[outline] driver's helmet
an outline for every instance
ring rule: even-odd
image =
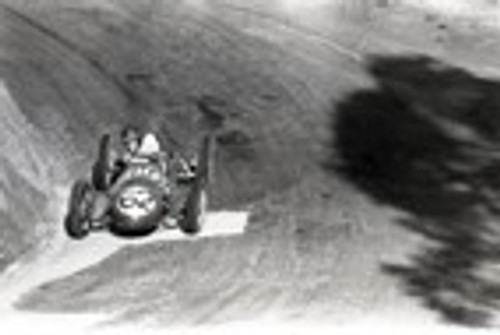
[[[146,133],[148,134],[145,134],[141,142],[139,153],[142,155],[147,156],[152,156],[159,155],[161,151],[160,143],[159,143],[158,139],[155,134],[151,133]]]

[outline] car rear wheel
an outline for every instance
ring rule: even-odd
[[[92,183],[95,189],[102,192],[106,191],[108,189],[110,182],[110,153],[111,137],[109,134],[105,134],[101,139],[99,143],[99,148],[97,160],[94,165],[92,171]]]
[[[186,234],[193,235],[199,233],[202,229],[203,225],[206,220],[208,204],[208,189],[210,178],[211,167],[212,147],[213,143],[211,138],[207,136],[203,141],[198,160],[199,164],[197,168],[195,179],[187,197],[185,206],[181,214],[181,217],[179,221],[179,228]]]
[[[198,234],[202,229],[204,223],[206,219],[207,206],[208,202],[206,191],[202,190],[197,194],[192,193],[188,199],[179,222],[179,226],[183,233],[190,235]]]
[[[74,239],[84,239],[90,232],[89,208],[91,200],[92,194],[91,186],[85,181],[77,181],[72,188],[70,199],[69,210],[64,221],[64,227],[68,236]]]

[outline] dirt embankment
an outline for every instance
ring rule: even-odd
[[[159,130],[166,145],[185,143],[185,150],[193,149],[202,132],[215,130],[218,134],[219,190],[215,196],[216,206],[240,204],[258,198],[268,191],[283,188],[297,180],[307,169],[314,157],[318,141],[308,139],[310,131],[318,128],[314,108],[310,108],[313,93],[301,89],[302,84],[295,74],[274,66],[278,60],[291,69],[293,60],[287,61],[282,51],[265,42],[240,34],[237,30],[175,3],[156,11],[147,4],[131,3],[104,6],[88,4],[67,5],[45,2],[13,3],[2,6],[2,55],[0,65],[2,78],[17,108],[9,107],[3,127],[9,127],[2,135],[7,140],[2,152],[7,162],[1,166],[6,175],[4,188],[9,204],[4,214],[10,228],[3,230],[5,241],[11,241],[14,235],[27,240],[13,255],[37,242],[35,237],[21,237],[38,225],[31,222],[56,221],[44,208],[49,208],[52,189],[59,187],[67,188],[71,180],[86,173],[96,149],[96,138],[105,131],[114,131],[127,122]]]
[[[32,230],[34,222],[55,221],[43,208],[50,206],[51,186],[67,188],[70,180],[85,174],[95,151],[96,138],[105,131],[114,131],[124,123],[136,123],[159,130],[166,145],[172,145],[171,137],[192,149],[200,132],[216,129],[219,135],[219,190],[216,195],[216,205],[240,204],[257,199],[268,191],[286,188],[324,159],[324,146],[330,136],[327,129],[329,103],[355,84],[367,85],[359,70],[360,53],[394,49],[420,50],[446,57],[452,54],[456,62],[473,64],[472,60],[481,57],[481,64],[496,64],[496,58],[489,53],[471,52],[479,47],[494,48],[488,42],[495,34],[483,35],[479,28],[449,21],[445,16],[427,14],[411,15],[400,2],[380,1],[344,3],[336,0],[332,6],[322,2],[305,9],[292,1],[265,3],[257,1],[251,4],[235,1],[219,1],[209,4],[203,1],[171,2],[167,5],[157,2],[108,2],[104,4],[82,1],[67,4],[59,1],[5,1],[2,6],[1,57],[0,67],[2,79],[18,107],[9,117],[11,126],[2,133],[6,143],[24,143],[25,150],[6,144],[3,149],[4,198],[9,199],[2,214],[8,228],[2,231],[6,245],[4,265],[36,243]],[[410,29],[395,29],[404,17]],[[39,234],[50,234],[51,228],[37,228]],[[13,195],[11,189],[24,190]]]
[[[267,20],[269,32],[264,38],[218,17],[173,3],[153,9],[150,3],[125,2],[116,7],[61,5],[56,7],[23,4],[2,9],[4,37],[1,42],[6,51],[2,64],[4,78],[26,121],[42,138],[37,143],[47,149],[49,142],[61,145],[62,164],[55,164],[54,182],[66,189],[70,180],[85,173],[95,152],[96,137],[102,132],[116,129],[123,123],[134,122],[157,129],[168,146],[172,137],[190,149],[202,132],[216,131],[218,144],[216,206],[228,207],[252,203],[258,207],[252,233],[243,240],[227,241],[222,240],[198,244],[176,243],[128,249],[81,273],[82,277],[69,277],[70,284],[44,286],[21,304],[24,308],[88,310],[98,304],[107,309],[122,306],[119,319],[135,313],[139,319],[146,317],[152,306],[161,305],[155,318],[171,307],[167,300],[180,298],[174,304],[179,307],[166,318],[195,322],[244,316],[251,308],[253,316],[291,303],[291,313],[303,313],[310,301],[322,295],[321,285],[333,286],[372,285],[369,281],[354,284],[344,281],[328,283],[329,273],[336,263],[335,256],[313,260],[334,246],[321,236],[350,236],[362,219],[344,222],[343,214],[330,210],[329,186],[320,171],[327,155],[325,149],[330,137],[328,126],[331,98],[341,94],[352,84],[366,81],[356,62],[313,34],[305,34],[299,29],[283,29],[282,23]],[[321,307],[337,291],[333,287],[330,294],[314,303],[319,314],[330,314]],[[239,296],[223,315],[217,316],[220,305],[233,296]],[[157,285],[133,286],[134,292],[122,288],[129,283],[157,281]],[[358,268],[347,265],[335,271],[357,276]],[[71,306],[58,305],[66,294],[73,296]],[[147,273],[142,266],[153,269],[159,261],[163,265]],[[161,293],[165,290],[179,293],[176,297]],[[315,217],[311,232],[305,225]],[[58,221],[51,221],[48,226],[51,230]],[[331,224],[324,227],[322,222],[328,219]],[[219,298],[210,302],[215,291]],[[353,300],[346,292],[345,301]],[[189,296],[180,292],[196,292]],[[299,284],[300,290],[290,289]],[[342,310],[339,304],[332,309]]]
[[[392,77],[377,81],[377,72],[369,79],[364,67],[365,53],[390,53],[388,69],[392,70],[399,54],[418,51],[486,72],[498,64],[494,46],[486,43],[496,32],[483,35],[478,27],[448,21],[443,29],[443,17],[382,1],[349,3],[339,6],[303,9],[289,6],[286,12],[256,0],[257,6],[243,6],[244,1],[218,1],[209,7],[205,1],[128,1],[113,2],[13,1],[1,11],[0,69],[3,79],[21,110],[12,110],[1,124],[10,127],[5,133],[25,144],[23,151],[14,144],[4,146],[3,182],[8,206],[3,206],[12,236],[28,236],[22,247],[27,250],[38,240],[30,232],[38,221],[50,233],[59,220],[45,220],[44,214],[54,213],[49,206],[64,206],[50,195],[58,186],[65,190],[73,178],[85,174],[93,156],[98,135],[130,122],[157,129],[166,145],[184,144],[186,151],[195,146],[199,134],[214,130],[218,144],[215,205],[223,208],[250,204],[255,213],[248,234],[234,240],[164,243],[123,249],[98,264],[37,288],[18,305],[23,308],[56,311],[112,311],[118,320],[194,323],[219,322],[276,313],[291,318],[314,315],[330,321],[347,322],[369,315],[415,319],[430,319],[414,301],[406,298],[392,277],[382,273],[380,265],[388,261],[401,261],[418,237],[393,224],[395,213],[372,203],[351,188],[334,173],[325,176],[323,164],[335,155],[336,138],[341,132],[336,127],[339,100],[351,97],[347,92],[380,85],[383,94],[387,85],[398,92],[387,93],[400,104],[399,81],[408,81],[415,100],[422,98],[419,87],[398,67],[395,85]],[[376,145],[380,137],[402,152],[421,153],[419,141],[408,142],[385,117],[385,110],[371,115],[387,129],[382,136],[354,112],[355,124],[352,139],[362,150],[367,142]],[[364,158],[380,159],[382,173],[386,163],[384,149],[358,153]],[[441,136],[442,129],[432,124],[408,122],[408,127],[418,135],[422,124]],[[437,89],[435,101],[451,102]],[[400,164],[397,149],[386,155]],[[407,153],[402,166],[408,167],[414,158]],[[23,209],[27,216],[14,215],[13,206]],[[420,119],[409,106],[410,120]],[[364,112],[375,108],[361,104]],[[402,207],[385,199],[385,204]],[[380,93],[377,86],[369,95]]]

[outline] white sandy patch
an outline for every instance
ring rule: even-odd
[[[83,241],[74,241],[65,236],[64,232],[60,229],[45,251],[37,257],[29,262],[19,262],[9,268],[0,280],[0,326],[3,331],[8,331],[13,334],[44,334],[59,335],[99,333],[110,334],[136,334],[139,330],[142,335],[145,330],[140,327],[125,327],[100,329],[95,326],[106,319],[106,315],[94,314],[69,315],[41,314],[16,311],[12,306],[23,294],[47,282],[70,275],[98,263],[120,249],[133,244],[146,244],[154,241],[171,240],[196,240],[205,238],[225,236],[243,233],[248,221],[248,212],[220,212],[209,214],[203,232],[195,237],[188,237],[177,231],[165,231],[154,234],[146,238],[134,240],[125,240],[103,233],[94,235]],[[161,333],[156,330],[150,333]],[[181,333],[192,333],[187,330]]]
[[[280,0],[281,5],[285,11],[297,11],[297,12],[310,9],[316,9],[326,5],[338,2],[338,0],[306,0],[308,1],[300,0]]]
[[[22,260],[10,267],[0,279],[0,286],[2,290],[0,294],[0,312],[10,310],[12,306],[22,294],[40,285],[75,273],[100,262],[121,248],[136,244],[145,244],[157,241],[178,240],[195,240],[212,237],[220,237],[244,233],[249,214],[245,212],[216,212],[208,214],[206,223],[201,233],[195,236],[186,236],[178,230],[166,230],[153,234],[149,237],[131,240],[118,238],[104,232],[96,233],[81,241],[75,241],[68,238],[60,226],[53,240],[49,243],[41,254],[27,262]]]

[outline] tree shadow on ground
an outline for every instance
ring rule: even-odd
[[[447,321],[470,326],[488,326],[493,320],[496,310],[500,305],[500,82],[480,78],[464,70],[427,57],[419,56],[395,57],[373,56],[367,63],[367,69],[375,81],[376,87],[353,92],[335,106],[332,120],[333,142],[331,159],[327,167],[332,173],[339,173],[380,203],[392,206],[404,212],[404,218],[397,222],[407,229],[424,237],[428,242],[412,258],[409,265],[383,264],[384,271],[400,278],[409,294],[422,298],[426,306],[439,312]]]

